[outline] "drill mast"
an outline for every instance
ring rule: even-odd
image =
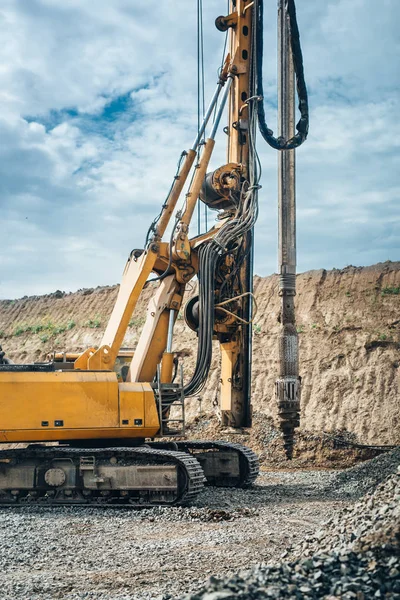
[[[253,230],[251,229],[243,239],[241,253],[241,264],[239,268],[240,293],[248,295],[243,298],[242,317],[246,322],[241,324],[228,341],[221,343],[221,396],[220,401],[222,425],[233,427],[250,427],[252,422],[251,413],[252,313],[253,271]],[[248,0],[230,0],[230,14],[225,20],[221,17],[216,21],[217,27],[224,29],[224,22],[229,25],[229,46],[232,59],[232,71],[236,76],[233,82],[230,95],[228,128],[229,136],[227,158],[227,163],[237,163],[243,165],[243,177],[249,174],[249,112],[253,107],[248,102],[255,92],[253,88],[255,82],[251,80],[253,16],[252,7]]]
[[[281,428],[283,435],[285,450],[288,458],[292,458],[294,429],[299,425],[300,399],[301,385],[300,386],[298,351],[298,334],[296,328],[294,298],[296,294],[296,199],[295,176],[295,148],[278,153],[278,235],[279,257],[279,294],[281,298],[281,329],[279,339],[279,377],[276,382],[276,394]],[[290,27],[285,0],[278,0],[278,135],[284,139],[291,139],[295,133],[295,109],[294,68],[289,35]]]

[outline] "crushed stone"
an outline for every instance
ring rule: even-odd
[[[397,450],[345,471],[264,471],[250,490],[206,488],[189,507],[161,507],[139,510],[79,507],[28,507],[0,508],[0,567],[2,575],[1,600],[47,600],[170,600],[183,597],[187,600],[260,600],[267,598],[308,598],[368,600],[372,598],[400,599],[399,578],[399,513],[400,499],[398,466],[400,457]]]
[[[241,571],[226,579],[210,578],[205,586],[198,592],[180,597],[184,600],[235,600],[298,599],[306,598],[329,600],[340,598],[344,600],[366,600],[377,598],[391,600],[400,599],[400,458],[399,449],[333,476],[327,486],[327,490],[335,489],[337,495],[360,495],[361,491],[368,490],[363,497],[353,504],[342,507],[323,526],[294,547],[289,546],[281,555],[281,561],[258,565],[251,570]]]

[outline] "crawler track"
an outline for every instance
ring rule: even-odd
[[[197,459],[202,466],[208,484],[220,487],[236,487],[243,488],[250,487],[256,479],[259,473],[259,461],[257,455],[249,448],[240,444],[221,441],[180,441],[170,443],[156,442],[150,443],[151,447],[172,447],[189,454]]]
[[[49,447],[33,445],[23,449],[0,450],[0,504],[5,505],[31,504],[46,505],[106,505],[139,507],[184,504],[194,499],[203,487],[204,474],[198,460],[184,452],[145,447],[135,448],[100,448],[96,449],[72,448],[59,446]]]

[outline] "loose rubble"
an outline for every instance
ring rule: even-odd
[[[357,552],[367,550],[375,541],[384,540],[385,544],[395,542],[397,536],[400,532],[400,472],[390,476],[373,491],[365,495],[360,501],[349,507],[345,507],[324,524],[322,528],[315,533],[315,535],[306,537],[300,548],[297,548],[297,553],[303,556],[310,556],[319,552],[328,552],[332,550],[339,552],[344,551],[349,548]]]
[[[357,465],[349,469],[336,473],[331,482],[330,487],[331,492],[335,495],[335,492],[342,497],[346,495],[350,498],[357,498],[373,489],[388,476],[396,472],[397,468],[400,463],[400,446],[390,452],[385,453],[370,460]]]
[[[327,487],[332,490],[335,485],[337,494],[349,494],[349,484],[352,495],[368,488],[368,493],[360,500],[349,507],[345,507],[324,524],[322,528],[294,548],[290,547],[283,553],[281,558],[298,557],[290,562],[275,563],[257,566],[251,571],[241,572],[226,580],[210,578],[207,585],[198,593],[186,596],[184,600],[261,600],[270,598],[285,599],[309,598],[331,600],[338,598],[345,600],[367,600],[371,598],[400,599],[400,450],[392,452],[334,476]],[[374,489],[378,481],[382,482]]]
[[[0,567],[2,575],[1,599],[54,600],[170,600],[185,595],[186,600],[260,600],[270,598],[311,598],[368,600],[372,598],[400,598],[399,579],[399,474],[395,474],[399,461],[399,452],[395,451],[345,471],[264,471],[254,487],[248,490],[206,488],[192,506],[136,510],[101,508],[0,508]]]
[[[58,597],[67,600],[89,599],[102,600],[151,600],[193,591],[201,587],[211,574],[224,575],[243,567],[278,558],[289,542],[293,543],[312,533],[343,504],[342,500],[326,496],[325,489],[332,476],[330,472],[263,472],[254,488],[246,490],[206,488],[192,506],[171,508],[161,507],[136,511],[105,508],[0,508],[0,567],[2,575],[1,599],[53,600]]]

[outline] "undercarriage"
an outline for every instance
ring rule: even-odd
[[[202,489],[204,484],[233,487],[248,487],[258,475],[258,459],[252,451],[240,445],[221,442],[152,442],[141,447],[87,448],[33,444],[27,447],[0,450],[0,505],[75,505],[148,507],[158,505],[180,505],[190,503]]]

